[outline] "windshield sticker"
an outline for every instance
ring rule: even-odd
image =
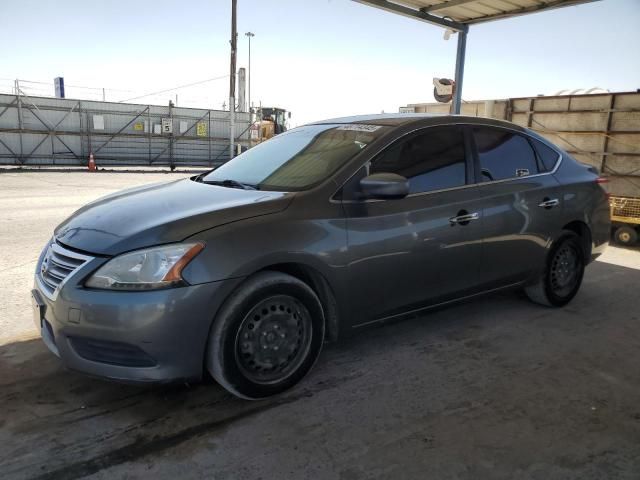
[[[360,132],[373,132],[381,128],[381,126],[374,125],[358,124],[350,124],[348,125],[344,125],[337,128],[337,130],[362,131]]]

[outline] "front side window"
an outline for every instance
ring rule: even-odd
[[[473,131],[481,169],[482,181],[491,181],[508,179],[537,174],[538,170],[535,154],[528,140],[522,135],[506,130],[488,127],[475,127]]]
[[[465,152],[463,131],[457,127],[433,127],[427,129],[422,133],[405,140],[401,140],[392,145],[372,160],[369,173],[394,173],[404,176],[409,180],[410,194],[452,188],[465,185],[466,181],[466,173]]]
[[[281,134],[250,149],[221,166],[203,178],[202,182],[235,182],[263,190],[295,191],[308,189],[326,179],[353,157],[364,149],[374,140],[387,131],[389,127],[373,125],[347,124],[334,124],[330,125],[309,125],[293,129]]]

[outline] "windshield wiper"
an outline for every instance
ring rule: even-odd
[[[232,179],[218,180],[212,180],[208,181],[203,179],[202,182],[203,183],[222,186],[230,188],[237,188],[247,190],[256,190],[258,189],[257,185],[253,185],[240,182]]]

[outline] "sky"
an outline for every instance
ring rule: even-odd
[[[184,2],[161,0],[56,0],[23,0],[16,2],[0,1],[0,91],[10,92],[15,78],[22,79],[21,88],[30,95],[53,94],[53,77],[64,76],[69,98],[101,99],[103,87],[107,100],[118,101],[211,78],[224,77],[214,81],[136,100],[140,103],[166,104],[178,94],[178,106],[222,109],[228,103],[229,85],[230,0],[191,0]],[[248,40],[244,33],[252,31],[251,98],[254,105],[279,106],[292,112],[292,125],[344,115],[391,112],[408,103],[433,102],[432,77],[454,77],[456,37],[445,41],[442,28],[375,9],[349,0],[238,0],[238,68],[248,66]],[[553,94],[564,89],[600,87],[614,92],[640,89],[640,0],[605,0],[470,27],[462,99],[471,100]]]

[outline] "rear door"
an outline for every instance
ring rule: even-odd
[[[557,223],[561,221],[562,197],[559,184],[542,161],[529,137],[516,131],[497,127],[475,126],[469,128],[473,132],[477,187],[477,199],[482,210],[483,239],[480,278],[484,288],[492,288],[522,281],[544,268],[547,250],[555,233],[560,227]]]
[[[377,156],[356,175],[345,187],[344,207],[347,216],[350,296],[353,308],[360,318],[375,319],[443,300],[458,292],[470,289],[477,284],[481,244],[480,212],[474,209],[472,188],[468,188],[473,182],[470,150],[466,148],[463,129],[457,126],[429,127],[397,141]],[[361,178],[372,173],[397,173],[409,179],[410,193],[406,198],[394,200],[357,200],[358,183]]]

